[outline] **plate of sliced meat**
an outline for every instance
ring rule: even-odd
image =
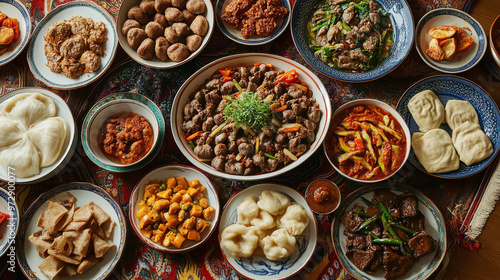
[[[447,246],[445,223],[442,214],[433,202],[421,192],[414,188],[406,186],[391,187],[384,185],[375,185],[358,189],[345,198],[336,212],[332,226],[332,242],[342,265],[350,275],[358,279],[427,279],[439,266],[445,255]]]

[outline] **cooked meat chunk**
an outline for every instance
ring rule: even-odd
[[[88,73],[96,72],[101,66],[101,61],[100,57],[91,51],[87,51],[82,54],[82,55],[80,59],[80,63],[84,65],[85,69],[83,70]]]
[[[383,251],[383,253],[384,275],[384,279],[392,279],[402,275],[406,273],[406,272],[411,266],[414,262],[414,259],[410,256],[401,256],[390,250]]]
[[[350,23],[351,19],[354,17],[355,11],[354,7],[351,6],[344,10],[344,12],[342,16],[342,20],[347,23]]]
[[[351,211],[349,212],[347,212],[342,216],[341,221],[346,227],[349,231],[353,232],[363,223],[363,219],[356,214],[355,214]]]
[[[409,240],[408,244],[412,251],[415,258],[417,258],[428,253],[433,251],[435,246],[434,244],[435,242],[433,238],[424,232],[421,232]]]
[[[416,198],[413,194],[409,193],[398,196],[399,204],[400,209],[402,218],[412,218],[417,216],[418,214],[418,202]]]
[[[384,206],[391,208],[395,203],[396,195],[392,192],[388,190],[383,190],[385,189],[381,190],[375,190],[374,193],[373,200],[372,198],[373,203],[377,204],[381,201]]]

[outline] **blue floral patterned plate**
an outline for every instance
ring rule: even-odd
[[[315,6],[324,0],[317,0],[313,1],[305,0],[297,0],[292,10],[291,29],[294,43],[300,54],[308,64],[323,74],[335,79],[350,82],[366,82],[380,78],[395,69],[408,55],[413,45],[414,27],[414,22],[411,10],[405,0],[377,0],[376,2],[387,11],[389,12],[394,31],[394,44],[389,55],[377,68],[370,71],[359,73],[353,73],[338,71],[322,61],[314,55],[314,51],[309,46],[307,24],[310,20],[315,10]]]
[[[8,17],[17,19],[19,24],[19,36],[16,42],[11,44],[13,45],[8,47],[10,48],[4,54],[0,55],[0,66],[8,63],[18,56],[24,49],[28,43],[31,33],[32,28],[31,24],[30,15],[25,5],[19,1],[15,0],[0,0],[0,11],[8,16]]]
[[[401,115],[409,127],[411,134],[415,132],[419,132],[419,128],[408,109],[408,103],[414,95],[424,90],[431,90],[435,93],[445,107],[448,101],[453,99],[460,100],[464,100],[470,102],[478,114],[480,124],[482,129],[492,142],[494,151],[492,155],[483,161],[468,166],[461,162],[458,170],[444,173],[435,174],[426,172],[425,168],[421,165],[412,149],[408,160],[416,167],[426,173],[439,178],[457,179],[471,176],[481,171],[489,165],[499,151],[500,145],[500,115],[499,110],[496,104],[488,94],[480,87],[474,83],[466,79],[457,76],[445,75],[439,75],[426,78],[419,81],[414,84],[403,94],[398,103],[396,109]],[[440,126],[451,135],[451,130],[445,123]]]
[[[415,39],[417,51],[427,65],[439,71],[446,73],[458,73],[463,72],[473,67],[481,60],[485,53],[487,48],[487,40],[486,35],[480,23],[466,13],[460,10],[451,8],[443,8],[430,11],[421,18],[416,27]],[[452,25],[464,28],[465,33],[474,40],[474,44],[462,52],[459,52],[450,60],[435,61],[429,58],[425,52],[430,42],[431,38],[428,32],[432,28],[441,26],[444,25]]]
[[[224,35],[235,42],[245,45],[260,45],[268,43],[272,41],[281,35],[287,27],[290,21],[291,7],[289,0],[280,0],[281,4],[289,11],[285,17],[285,18],[276,21],[276,26],[273,31],[271,35],[267,37],[262,37],[254,35],[247,39],[242,36],[241,31],[237,29],[231,24],[223,20],[221,16],[223,15],[226,8],[231,2],[236,0],[218,0],[215,7],[216,15],[216,21],[219,28]]]
[[[444,257],[447,249],[446,228],[443,216],[434,203],[427,197],[418,190],[410,187],[403,186],[393,187],[385,186],[380,185],[372,185],[355,190],[345,198],[342,201],[339,207],[334,214],[334,218],[331,232],[333,245],[336,253],[339,257],[340,262],[349,274],[357,279],[368,280],[380,280],[384,279],[383,267],[379,267],[376,273],[370,275],[362,271],[349,260],[346,255],[346,241],[347,237],[343,234],[345,227],[341,222],[341,218],[344,213],[351,210],[355,204],[361,205],[365,205],[361,199],[361,197],[371,200],[375,190],[387,189],[397,194],[408,192],[412,193],[418,199],[418,209],[425,217],[425,232],[431,236],[437,241],[437,246],[436,250],[419,258],[407,272],[397,279],[416,280],[420,280],[427,279],[438,268]]]
[[[48,200],[55,201],[61,201],[68,198],[67,191],[77,199],[75,206],[82,206],[88,203],[93,202],[103,209],[111,218],[115,222],[115,226],[109,242],[117,246],[111,249],[104,255],[102,260],[81,275],[78,279],[88,279],[103,280],[109,276],[120,259],[124,251],[127,231],[126,221],[120,205],[102,188],[89,183],[79,182],[74,182],[59,186],[48,191],[39,196],[30,206],[24,214],[19,227],[19,234],[16,245],[16,255],[18,263],[25,276],[29,279],[49,279],[38,267],[44,259],[39,256],[35,247],[28,239],[29,236],[42,228],[37,227],[37,222],[40,215],[46,209]]]
[[[290,277],[302,270],[312,257],[317,243],[317,225],[316,220],[306,201],[302,195],[294,189],[278,184],[265,183],[252,186],[232,196],[225,205],[220,221],[219,228],[219,244],[223,230],[228,226],[237,222],[237,207],[246,197],[251,195],[258,198],[262,191],[267,190],[279,192],[287,195],[291,201],[299,204],[304,207],[308,213],[310,220],[309,225],[301,235],[296,236],[296,250],[291,256],[280,261],[269,261],[265,256],[256,255],[249,258],[243,258],[239,260],[233,258],[227,250],[221,246],[224,257],[230,266],[241,275],[248,279],[270,280],[285,279]]]
[[[15,239],[18,231],[19,225],[19,211],[17,205],[13,196],[13,191],[16,187],[12,184],[8,184],[8,188],[12,190],[12,194],[8,193],[11,192],[0,187],[0,212],[10,215],[9,219],[5,220],[0,226],[0,234],[3,236],[0,239],[0,257],[4,255],[8,251],[12,250],[11,246]]]

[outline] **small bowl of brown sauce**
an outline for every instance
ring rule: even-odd
[[[156,155],[162,143],[164,132],[164,120],[160,110],[154,103],[142,95],[131,93],[119,93],[120,99],[116,96],[106,97],[98,102],[89,112],[84,122],[82,132],[82,142],[86,153],[93,162],[104,169],[117,172],[127,172],[141,168],[151,161]]]
[[[334,183],[328,180],[322,179],[311,182],[306,191],[306,200],[312,211],[318,214],[329,214],[335,211],[339,205],[341,200],[341,194],[338,186]]]

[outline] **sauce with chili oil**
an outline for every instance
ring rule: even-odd
[[[151,149],[153,145],[154,139],[153,131],[150,122],[144,117],[134,113],[127,113],[111,117],[106,121],[101,130],[98,141],[103,144],[101,147],[105,154],[111,161],[125,165],[132,164],[145,156]]]
[[[332,122],[332,128],[331,137],[327,137],[326,147],[327,153],[332,161],[339,170],[349,177],[362,180],[379,180],[387,177],[394,173],[403,164],[406,153],[407,140],[405,134],[401,125],[389,112],[375,105],[370,105],[366,106],[357,106],[349,108],[339,114]]]
[[[318,213],[329,213],[336,209],[340,202],[341,195],[339,190],[335,184],[327,180],[318,180],[312,183],[311,183],[306,191],[306,200],[308,204],[312,210]]]

